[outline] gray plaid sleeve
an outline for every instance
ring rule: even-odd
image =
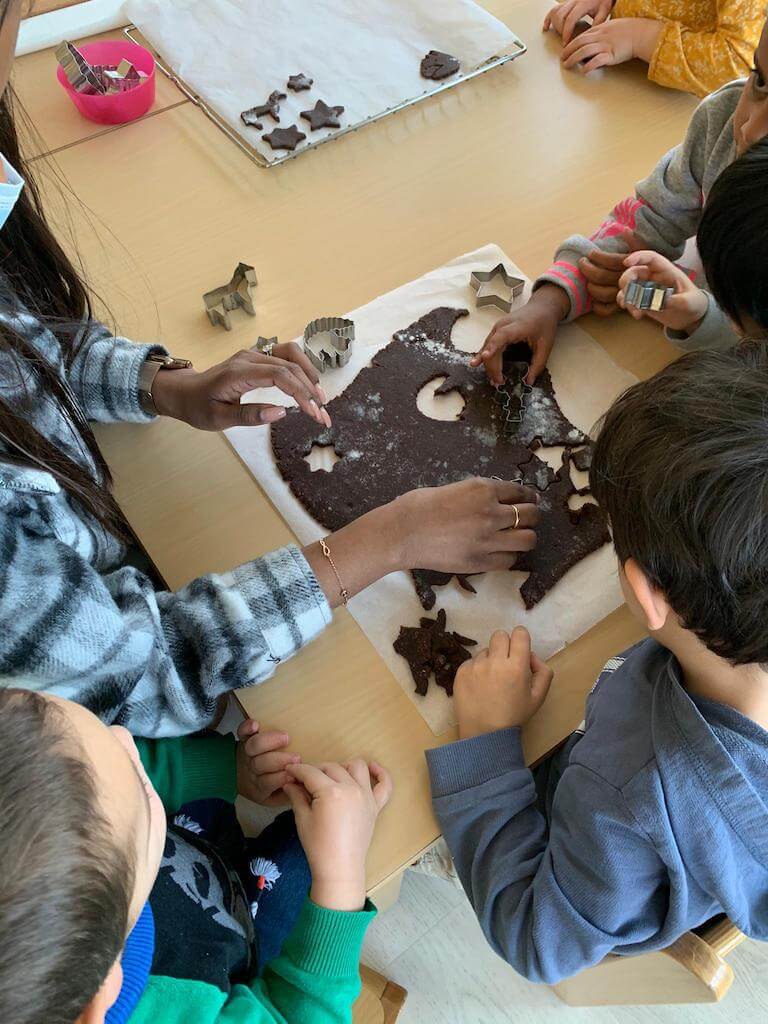
[[[86,335],[69,369],[68,381],[89,419],[96,422],[115,422],[119,421],[148,422],[154,418],[142,410],[138,397],[138,379],[141,366],[152,352],[167,353],[163,346],[139,344],[121,337],[115,337],[101,324],[91,321],[85,329]]]
[[[226,574],[214,574],[198,578],[177,592],[156,592],[148,578],[133,567],[123,567],[109,574],[100,574],[72,548],[39,528],[26,516],[0,515],[0,684],[50,691],[85,705],[107,722],[123,724],[139,736],[173,736],[200,730],[212,721],[221,694],[267,679],[277,665],[322,631],[332,617],[328,603],[306,560],[295,546],[278,550]]]

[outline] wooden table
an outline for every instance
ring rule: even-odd
[[[547,2],[491,0],[485,5],[523,37],[530,52],[520,60],[275,169],[255,167],[190,103],[162,88],[159,113],[104,135],[76,117],[55,80],[52,55],[32,55],[17,62],[16,87],[56,149],[55,161],[93,221],[70,199],[58,200],[46,185],[57,219],[73,218],[80,253],[99,292],[108,298],[123,332],[134,338],[159,339],[203,368],[254,342],[257,333],[290,339],[319,313],[343,313],[485,242],[496,241],[532,276],[547,265],[558,241],[572,231],[592,229],[668,147],[681,140],[694,100],[647,83],[640,67],[623,67],[586,79],[559,69],[557,38],[540,33]],[[391,767],[396,794],[382,819],[369,860],[369,882],[374,889],[396,876],[438,835],[430,807],[423,750],[437,741],[352,619],[341,610],[326,633],[261,686],[240,693],[245,706],[266,726],[284,727],[306,759],[372,756]],[[163,420],[148,428],[114,424],[98,432],[116,477],[117,495],[135,529],[172,588],[207,572],[225,570],[292,539],[290,532],[224,438]],[[605,659],[638,638],[639,630],[622,608],[553,659],[557,679],[545,706],[525,730],[526,754],[534,760],[559,743],[582,717],[585,696]],[[657,330],[621,315],[604,322],[590,317],[583,324],[621,364],[640,376],[654,372],[674,355]],[[239,259],[257,266],[257,318],[235,315],[231,334],[210,326],[202,310],[201,294],[226,280]],[[52,159],[43,153],[34,166],[48,173]]]

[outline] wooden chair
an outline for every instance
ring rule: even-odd
[[[734,974],[725,958],[746,936],[725,917],[721,916],[698,929],[686,933],[665,950],[631,957],[609,956],[599,964],[553,986],[555,993],[569,1006],[680,1004],[717,1002],[722,999],[733,982]]]
[[[353,1024],[394,1024],[406,999],[406,990],[367,967],[361,965],[361,975],[363,987],[360,996],[353,1007]]]

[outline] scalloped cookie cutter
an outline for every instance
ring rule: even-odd
[[[353,321],[339,317],[320,317],[306,325],[303,336],[303,350],[317,370],[322,373],[329,369],[342,367],[348,363],[352,353],[351,345],[355,337],[355,326]],[[320,344],[313,347],[309,344],[325,334],[331,345]]]

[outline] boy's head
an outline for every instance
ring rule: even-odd
[[[121,989],[120,955],[127,936],[148,897],[158,869],[163,850],[165,827],[163,809],[141,766],[134,743],[125,729],[107,727],[83,707],[55,697],[22,690],[1,690],[0,695],[0,1021],[16,1024],[94,1024],[101,1021]]]
[[[707,198],[697,235],[697,245],[709,287],[718,304],[744,335],[755,337],[768,337],[768,280],[766,273],[768,234],[768,138],[764,138],[723,171],[714,184]]]
[[[641,613],[652,631],[659,630],[662,642],[678,627],[692,632],[706,647],[733,664],[768,663],[768,369],[768,343],[750,341],[725,352],[692,352],[621,395],[603,418],[590,473],[592,492],[609,517],[629,606]]]
[[[740,156],[758,141],[768,135],[768,21],[766,21],[754,56],[754,67],[744,87],[734,114],[733,129],[737,152]]]

